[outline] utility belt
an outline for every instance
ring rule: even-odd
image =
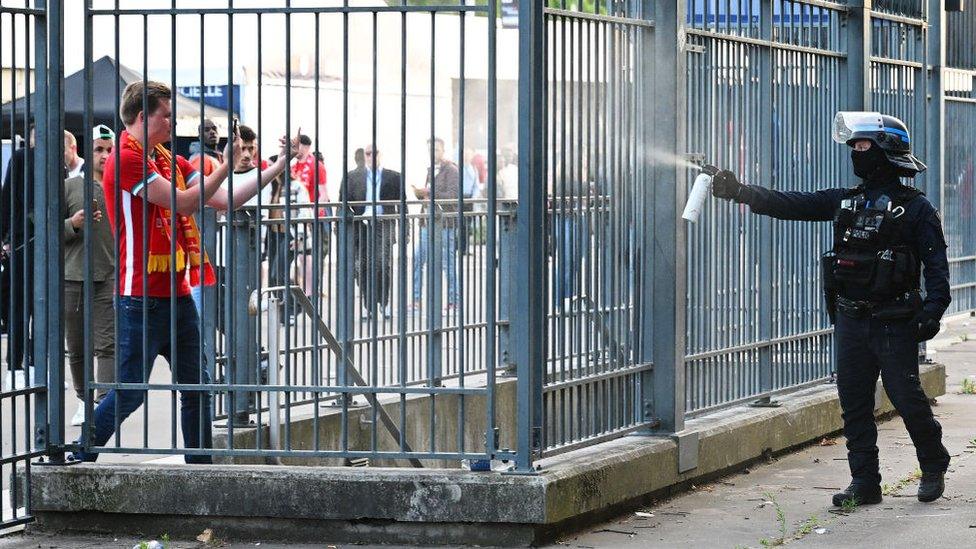
[[[893,320],[909,318],[915,315],[922,307],[921,294],[917,289],[891,299],[883,301],[855,300],[838,295],[835,299],[836,311],[854,319],[873,318],[884,320]]]

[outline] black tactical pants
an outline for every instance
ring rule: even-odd
[[[877,430],[873,414],[876,382],[880,373],[885,391],[903,420],[914,444],[922,472],[942,472],[947,469],[950,457],[941,440],[942,434],[941,426],[933,416],[929,402],[920,385],[918,365],[918,345],[915,341],[914,332],[908,320],[881,320],[869,317],[853,318],[840,311],[837,316],[835,335],[837,358],[837,383],[842,409],[850,469],[854,482],[875,486],[881,483],[877,444]]]

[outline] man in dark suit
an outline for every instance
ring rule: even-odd
[[[9,161],[0,194],[0,239],[3,243],[4,253],[8,258],[9,286],[0,290],[9,296],[7,364],[11,371],[9,376],[4,382],[4,389],[23,388],[32,384],[31,376],[24,374],[24,363],[32,369],[33,362],[30,356],[24,362],[24,355],[29,349],[29,328],[32,316],[33,294],[32,274],[33,264],[33,242],[34,230],[32,221],[34,181],[34,138],[31,126],[29,145],[13,152]]]
[[[365,169],[355,169],[344,177],[340,190],[340,200],[345,199],[352,203],[351,207],[357,218],[353,235],[356,258],[356,272],[364,313],[362,320],[368,320],[375,313],[390,319],[391,313],[389,302],[392,285],[392,254],[396,236],[396,216],[399,212],[398,206],[403,190],[400,172],[382,167],[380,152],[371,145],[364,147]]]

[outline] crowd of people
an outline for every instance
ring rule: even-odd
[[[130,390],[94,391],[94,417],[85,417],[85,334],[90,334],[95,367],[92,372],[97,383],[143,383],[158,355],[168,360],[179,384],[209,384],[209,371],[201,361],[200,320],[204,288],[228,280],[228,229],[205,227],[219,232],[216,249],[206,249],[200,223],[203,204],[226,216],[229,210],[262,217],[258,255],[267,261],[266,284],[272,287],[296,284],[311,298],[315,292],[314,261],[329,256],[335,224],[328,220],[336,203],[348,202],[355,218],[351,239],[363,320],[391,317],[392,268],[401,200],[421,202],[418,234],[411,244],[413,280],[409,312],[420,311],[431,242],[429,223],[436,223],[447,299],[445,313],[452,313],[458,304],[457,255],[466,253],[471,231],[470,221],[459,221],[457,201],[460,193],[468,202],[462,209],[469,212],[475,199],[484,197],[488,167],[484,155],[465,149],[460,166],[448,158],[444,140],[434,137],[427,142],[433,162],[422,180],[406,189],[400,173],[384,164],[382,152],[371,143],[354,151],[354,168],[343,176],[332,196],[324,160],[307,134],[281,138],[279,153],[259,162],[259,137],[251,127],[236,122],[223,150],[217,124],[205,119],[186,159],[165,146],[172,132],[171,91],[165,84],[149,81],[129,84],[120,99],[121,132],[100,124],[91,129],[89,159],[82,157],[74,134],[64,132],[64,298],[65,350],[78,406],[69,422],[76,427],[90,422],[90,446],[103,446],[126,418],[143,404],[145,392]],[[6,292],[4,327],[8,334],[6,388],[28,386],[32,362],[25,348],[29,340],[32,302],[28,272],[33,260],[32,190],[34,153],[32,129],[30,143],[14,152],[6,171],[0,203],[0,237],[5,243],[5,285],[24,290]],[[188,463],[209,463],[211,457],[201,450],[212,446],[210,395],[207,391],[181,391],[181,422]],[[504,154],[498,175],[499,198],[513,198],[517,183],[514,155]],[[91,278],[91,315],[86,323],[85,277]],[[97,453],[76,452],[78,460],[95,460]],[[85,171],[91,170],[91,189],[85,189]],[[217,306],[218,328],[223,307]]]

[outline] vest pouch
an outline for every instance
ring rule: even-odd
[[[897,271],[895,253],[888,249],[877,252],[875,275],[870,291],[875,296],[886,296],[900,293],[900,288],[896,283]]]
[[[897,234],[896,226],[896,222],[890,212],[886,211],[880,215],[882,220],[879,227],[877,227],[877,241],[880,246],[888,246],[893,242]]]
[[[869,250],[849,250],[837,255],[835,260],[834,273],[835,279],[846,286],[858,286],[864,288],[870,287],[875,275],[876,254]]]
[[[917,264],[913,256],[910,252],[900,251],[894,251],[895,267],[893,279],[893,284],[901,291],[910,291],[917,287],[918,281]]]
[[[831,251],[823,254],[820,259],[821,277],[822,286],[824,291],[835,291],[840,289],[840,285],[835,275],[835,265],[837,257],[835,253]]]
[[[873,314],[874,318],[882,320],[900,320],[910,318],[917,314],[922,308],[923,303],[919,291],[910,291],[885,304],[877,309]]]

